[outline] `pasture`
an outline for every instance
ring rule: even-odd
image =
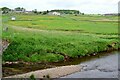
[[[7,15],[3,15],[3,24],[2,28],[4,29],[7,25],[8,29],[9,30],[5,31],[3,30],[2,34],[2,38],[3,40],[7,40],[10,44],[7,49],[3,52],[3,62],[10,61],[14,62],[15,61],[35,62],[54,62],[63,61],[66,57],[69,58],[76,58],[84,56],[87,56],[111,49],[116,49],[120,46],[117,45],[119,44],[118,37],[118,27],[117,16],[112,16],[84,15],[80,15],[76,16],[72,15],[54,16],[46,15],[22,15],[24,14],[18,15],[13,15],[16,17],[16,21],[11,21],[10,19],[12,15],[13,17],[12,13]],[[116,43],[115,44],[115,45],[112,44]]]

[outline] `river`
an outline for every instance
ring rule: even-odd
[[[118,62],[120,64],[118,61],[118,55],[120,55],[119,53],[120,53],[119,51],[114,51],[116,52],[111,52],[110,54],[102,56],[99,58],[95,58],[85,62],[83,62],[78,65],[80,65],[84,66],[83,69],[82,69],[78,72],[71,74],[60,78],[118,78],[118,69],[119,71],[118,66]]]

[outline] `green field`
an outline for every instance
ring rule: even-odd
[[[10,15],[3,15],[3,30],[7,25],[8,27],[8,31],[3,31],[3,37],[2,35],[3,40],[8,40],[10,44],[8,48],[3,52],[3,61],[23,61],[30,62],[28,61],[35,62],[56,62],[64,60],[64,57],[67,56],[71,58],[76,58],[81,56],[85,56],[107,50],[110,48],[117,49],[118,47],[118,27],[117,16],[110,16],[84,15],[80,15],[76,16],[72,15],[52,16],[48,15],[22,15],[24,14],[18,15],[13,15],[16,16],[16,21],[11,21],[10,18],[12,15],[8,14]],[[112,46],[113,43],[117,43],[116,45]]]

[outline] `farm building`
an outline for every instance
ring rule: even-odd
[[[15,17],[11,17],[11,20],[14,21],[17,19]]]
[[[19,13],[24,13],[26,10],[23,8],[17,7],[19,8],[15,8],[14,11],[14,12]]]
[[[50,12],[47,14],[52,15],[58,15],[56,16],[62,15],[58,12]]]
[[[54,12],[51,14],[56,15],[60,15],[60,13],[58,12]]]
[[[118,16],[118,13],[112,13],[110,14],[104,14],[104,16]]]

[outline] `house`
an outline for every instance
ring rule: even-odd
[[[23,8],[17,7],[19,8],[15,8],[14,11],[14,12],[19,13],[24,13],[26,10]]]
[[[62,15],[58,12],[50,12],[47,14],[51,15],[55,15],[59,16]]]
[[[58,15],[59,17],[60,13],[58,12],[54,12],[51,14],[56,15]]]
[[[15,17],[11,17],[11,20],[14,21],[17,19]]]
[[[118,16],[118,13],[111,13],[109,14],[104,14],[104,16]]]
[[[29,13],[34,13],[31,11],[25,11],[24,13],[28,14]]]

